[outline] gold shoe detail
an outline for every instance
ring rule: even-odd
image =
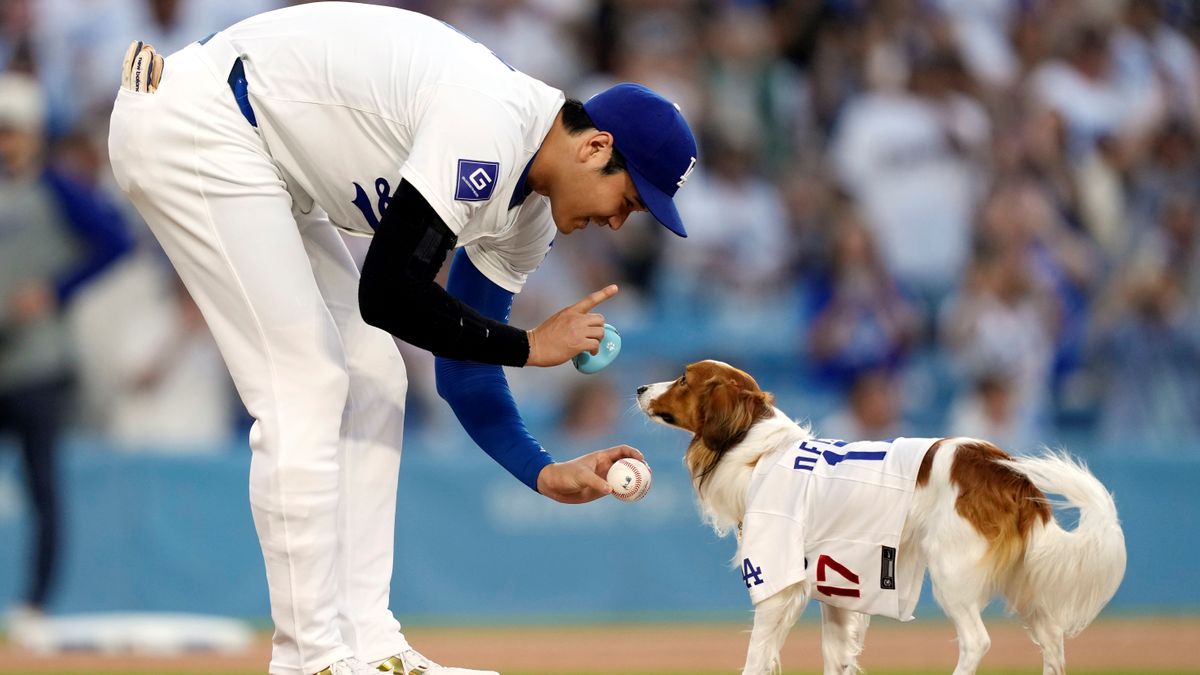
[[[395,673],[399,675],[420,675],[425,669],[418,667],[405,673],[404,669],[405,667],[399,655],[388,658],[377,666],[378,671]]]

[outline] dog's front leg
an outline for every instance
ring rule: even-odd
[[[849,610],[837,608],[825,603],[821,603],[822,619],[822,633],[821,644],[824,661],[824,675],[850,675],[860,672],[856,658],[861,651],[870,616]]]
[[[781,671],[780,652],[790,629],[800,616],[808,600],[807,584],[802,582],[789,587],[755,605],[754,625],[751,634],[746,664],[743,670],[743,675],[770,675]]]

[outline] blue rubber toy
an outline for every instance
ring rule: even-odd
[[[606,323],[604,336],[601,341],[598,353],[594,355],[586,351],[579,354],[573,358],[572,362],[576,369],[585,374],[593,374],[601,370],[614,361],[620,352],[622,343],[620,335],[614,327]]]

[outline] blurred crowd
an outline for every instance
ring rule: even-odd
[[[690,237],[680,241],[643,218],[611,237],[585,231],[562,239],[517,302],[513,322],[528,326],[612,280],[624,289],[604,310],[641,334],[668,336],[622,359],[657,359],[668,372],[690,359],[721,355],[758,375],[769,369],[781,400],[815,390],[834,403],[813,420],[818,434],[848,439],[962,432],[1025,450],[1068,427],[1100,441],[1144,440],[1183,448],[1200,430],[1200,5],[1182,0],[416,0],[388,3],[438,16],[482,42],[515,67],[581,99],[616,81],[641,81],[677,102],[700,134],[701,162],[678,200]],[[170,452],[231,447],[243,438],[247,423],[203,321],[135,212],[117,196],[107,164],[107,125],[125,46],[136,37],[168,53],[242,18],[286,4],[275,0],[5,0],[0,3],[0,431],[18,434],[32,475],[52,476],[52,447],[64,428],[102,439],[112,447]],[[512,372],[513,386],[547,411],[540,417],[561,432],[586,438],[612,431],[628,401],[611,379]],[[436,399],[429,356],[401,346],[410,362],[410,425],[437,428],[448,413]],[[33,477],[30,489],[53,521],[53,491]],[[725,340],[719,354],[697,331]]]

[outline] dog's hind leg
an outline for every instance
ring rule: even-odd
[[[850,675],[859,672],[856,658],[861,651],[870,616],[849,610],[834,607],[821,602],[822,620],[822,648],[825,675]]]
[[[1066,672],[1063,640],[1064,636],[1062,629],[1055,625],[1051,619],[1043,615],[1037,614],[1031,614],[1023,617],[1032,640],[1038,645],[1043,654],[1043,675],[1064,675]]]
[[[781,671],[780,652],[790,630],[799,617],[808,601],[808,585],[802,582],[793,585],[758,603],[755,607],[754,624],[752,629],[746,663],[742,675],[771,675]]]
[[[974,675],[983,657],[990,647],[990,638],[980,615],[984,603],[962,600],[955,598],[944,598],[939,595],[938,600],[943,609],[955,626],[959,647],[959,660],[952,675]]]
[[[940,557],[932,556],[929,570],[935,597],[947,616],[955,625],[959,646],[959,659],[953,675],[971,675],[975,673],[983,657],[990,647],[990,638],[980,615],[989,598],[989,582],[981,573],[979,568],[973,561],[979,559],[978,555],[971,556],[965,552],[957,554],[944,554]]]

